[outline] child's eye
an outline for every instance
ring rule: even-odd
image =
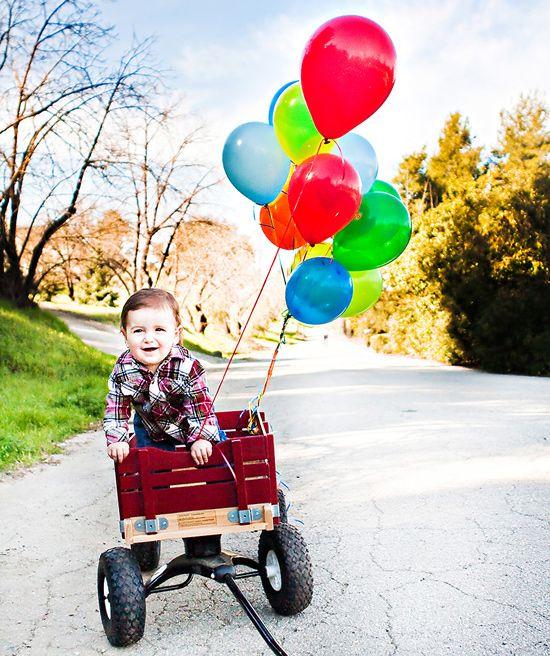
[[[134,334],[143,332],[144,331],[140,328],[136,329],[134,329],[133,332]]]
[[[166,329],[162,328],[158,327],[160,328],[156,328],[156,330],[161,332],[165,332],[165,330]]]

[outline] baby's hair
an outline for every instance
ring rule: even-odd
[[[153,308],[159,308],[166,307],[172,311],[178,327],[181,322],[178,302],[172,294],[164,290],[157,288],[144,288],[131,295],[126,301],[121,312],[121,328],[126,329],[127,314],[131,311],[146,307]]]

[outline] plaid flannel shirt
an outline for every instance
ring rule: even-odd
[[[103,425],[108,444],[129,440],[128,424],[133,406],[140,416],[152,440],[164,440],[168,436],[181,443],[189,445],[200,438],[215,442],[219,441],[218,423],[213,408],[202,365],[183,347],[175,345],[168,357],[159,365],[154,374],[133,358],[128,349],[119,357],[109,378],[109,392],[106,398],[106,408]]]

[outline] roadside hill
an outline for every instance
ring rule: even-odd
[[[22,310],[0,300],[0,379],[3,383],[0,398],[0,470],[8,468],[17,463],[29,463],[59,450],[59,442],[99,421],[103,413],[106,383],[114,358],[85,345],[80,339],[70,333],[65,324],[55,317],[37,308]]]

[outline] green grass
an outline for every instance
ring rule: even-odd
[[[82,304],[68,300],[61,302],[44,302],[40,303],[41,307],[48,310],[60,310],[69,312],[80,315],[84,318],[92,319],[99,322],[113,325],[117,327],[120,325],[120,312],[121,308],[96,305],[88,305]]]
[[[0,378],[3,382],[0,398],[0,470],[11,468],[18,464],[29,464],[59,450],[58,444],[66,438],[88,428],[103,416],[106,382],[115,359],[85,345],[57,318],[37,308],[24,310],[16,309],[6,302],[0,301]]]
[[[269,326],[262,328],[257,328],[253,335],[255,339],[276,344],[280,338],[280,332],[282,324],[282,320],[273,321]],[[306,339],[306,337],[300,328],[300,325],[293,319],[291,319],[287,326],[285,333],[285,344],[295,344]]]

